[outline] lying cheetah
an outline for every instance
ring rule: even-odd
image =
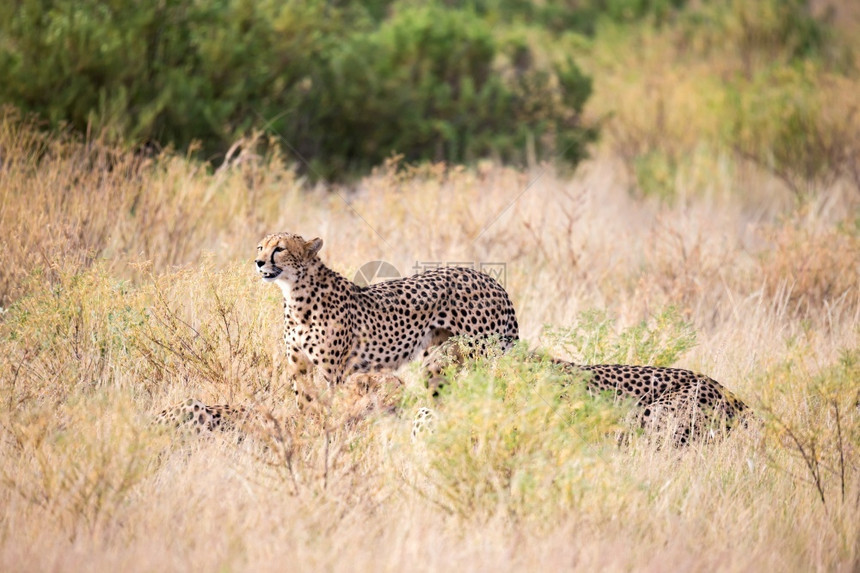
[[[569,377],[568,383],[584,383],[591,392],[609,392],[619,397],[633,400],[638,424],[650,434],[666,437],[674,445],[683,446],[694,440],[725,433],[737,423],[745,423],[748,407],[722,385],[707,376],[683,369],[664,367],[621,365],[580,365],[550,357],[549,362],[559,367]],[[413,440],[424,433],[432,433],[437,415],[430,409],[424,406],[418,409],[413,421],[412,432]],[[454,346],[447,354],[462,360],[462,353]],[[541,359],[540,354],[532,354],[533,359]]]
[[[225,404],[217,405],[207,405],[195,399],[189,398],[183,402],[160,412],[156,419],[157,424],[173,427],[179,429],[184,429],[198,434],[204,431],[228,430],[237,429],[237,423],[248,415],[248,411],[242,406],[233,406]]]
[[[584,375],[589,389],[613,393],[617,396],[633,399],[638,407],[639,424],[650,433],[669,433],[668,437],[674,444],[684,445],[696,438],[708,437],[712,434],[725,432],[744,419],[748,409],[744,403],[718,382],[704,375],[683,369],[664,367],[620,365],[580,365],[558,360],[552,360],[566,371],[575,374]]]
[[[261,405],[235,406],[227,404],[207,405],[197,399],[189,399],[162,411],[155,419],[156,424],[193,435],[211,432],[236,432],[240,439],[250,435],[265,443],[276,434],[282,433],[285,429],[286,418]],[[327,396],[327,400],[312,412],[305,411],[321,418],[324,426],[330,428],[342,428],[347,427],[375,412],[391,412],[399,400],[402,381],[392,374],[361,373],[351,376],[340,392]]]

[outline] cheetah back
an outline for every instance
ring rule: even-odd
[[[395,368],[426,353],[428,348],[438,344],[452,336],[462,336],[472,339],[498,338],[503,349],[508,349],[518,338],[518,326],[513,305],[503,287],[490,276],[470,268],[444,267],[402,279],[380,283],[363,288],[356,287],[354,294],[356,339],[351,370],[358,371],[380,368]]]
[[[619,396],[628,396],[634,398],[638,404],[645,405],[665,400],[670,396],[696,403],[701,409],[711,409],[719,412],[730,418],[737,416],[745,410],[746,406],[726,388],[719,383],[707,376],[683,369],[664,367],[624,365],[589,365],[576,367],[591,374],[589,386],[604,391],[610,391]]]

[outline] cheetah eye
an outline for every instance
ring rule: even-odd
[[[263,247],[261,246],[263,245],[258,245],[257,250],[260,251],[261,251]]]
[[[273,250],[273,254],[276,254],[285,250],[283,247],[277,247]]]

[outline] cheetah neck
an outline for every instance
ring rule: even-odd
[[[283,294],[285,301],[289,303],[292,299],[291,293],[293,292],[293,288],[291,284],[286,281],[277,281],[276,284],[281,290]]]
[[[329,268],[318,260],[310,264],[296,281],[278,280],[277,284],[281,288],[285,302],[285,308],[294,312],[300,312],[312,296],[322,291],[332,289],[336,292],[342,292],[353,283],[335,271]]]

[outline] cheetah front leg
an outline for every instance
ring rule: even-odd
[[[470,342],[460,337],[455,338],[450,330],[442,328],[436,328],[429,332],[425,349],[423,354],[422,367],[427,376],[427,386],[435,397],[446,381],[442,373],[444,369],[453,364],[461,364],[465,362],[471,346]]]
[[[293,352],[292,361],[296,364],[295,373],[292,378],[299,408],[304,403],[311,402],[319,398],[332,387],[341,384],[348,373],[346,369],[348,353],[346,344],[342,342],[335,343],[331,340],[327,340],[305,351]]]
[[[309,373],[312,372],[312,365],[308,358],[296,347],[288,348],[286,370],[288,378],[292,386],[295,396],[297,407],[301,408],[303,403],[311,401],[312,399],[311,395],[307,393],[305,386],[302,381],[307,379]]]

